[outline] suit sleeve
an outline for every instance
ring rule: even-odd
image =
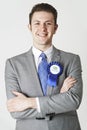
[[[18,92],[21,92],[22,94],[22,92],[18,78],[16,73],[12,62],[11,59],[9,59],[6,61],[5,74],[5,82],[6,90],[7,100],[8,100],[14,97],[15,95],[12,94],[13,89],[14,90]],[[20,112],[13,112],[11,113],[12,117],[16,119],[29,118],[36,118],[36,117],[38,113],[36,109],[27,109],[27,110]]]
[[[60,93],[55,95],[44,97],[39,97],[39,100],[41,111],[42,112],[44,116],[51,113],[59,114],[62,113],[73,111],[77,109],[78,109],[79,106],[81,102],[82,98],[83,83],[82,82],[82,76],[81,72],[82,72],[81,68],[81,64],[80,59],[78,55],[76,55],[76,57],[75,55],[72,63],[69,67],[69,69],[68,76],[72,76],[76,78],[77,80],[77,81],[73,87],[68,91],[64,93]]]

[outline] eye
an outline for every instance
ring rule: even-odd
[[[47,21],[46,24],[46,26],[53,26],[53,22],[49,21]]]
[[[39,22],[35,22],[34,25],[39,25],[40,23]]]
[[[47,22],[46,25],[52,25],[52,23],[51,22]]]

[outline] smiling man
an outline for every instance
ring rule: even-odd
[[[52,39],[53,39],[53,36],[58,28],[57,19],[57,11],[53,6],[46,3],[42,3],[35,5],[32,9],[29,15],[29,23],[28,27],[32,34],[33,42],[33,44],[29,51],[20,55],[7,59],[5,72],[5,76],[7,100],[7,107],[13,118],[17,119],[16,126],[16,130],[81,130],[80,127],[76,110],[77,110],[81,102],[82,96],[82,80],[81,71],[82,73],[80,59],[78,55],[66,52],[65,52],[54,47]]]
[[[42,51],[44,51],[48,49],[52,44],[52,38],[57,29],[58,25],[55,23],[53,14],[49,12],[41,11],[37,11],[39,12],[35,12],[32,17],[31,24],[29,24],[29,27],[33,35],[33,41],[34,41],[33,43],[36,48]]]

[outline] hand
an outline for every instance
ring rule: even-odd
[[[24,95],[24,94],[14,91],[12,92],[16,97],[13,98],[8,100],[7,103],[7,108],[9,112],[17,112],[20,111],[18,112],[23,111],[30,108],[36,108],[36,99],[34,98],[29,98]]]
[[[60,91],[60,93],[63,93],[67,91],[72,87],[73,87],[76,82],[76,79],[73,77],[69,77],[71,76],[67,77],[64,81],[63,85]]]

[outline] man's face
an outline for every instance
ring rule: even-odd
[[[55,32],[57,28],[57,24],[56,26],[54,22],[54,17],[52,13],[47,12],[43,11],[38,11],[40,12],[35,12],[32,17],[31,24],[30,26],[29,24],[29,27],[32,33],[33,37],[33,44],[37,47],[39,48],[39,46],[50,46],[51,42],[52,44],[52,39],[53,35]]]

